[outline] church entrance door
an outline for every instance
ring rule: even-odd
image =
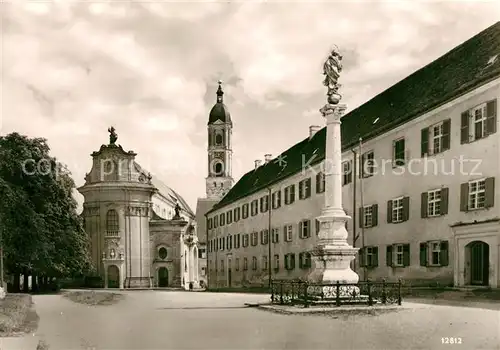
[[[120,284],[120,275],[118,267],[114,265],[110,265],[108,268],[108,273],[107,271],[108,279],[108,288],[119,288]]]
[[[158,270],[158,287],[168,287],[168,269],[165,267],[160,267]]]

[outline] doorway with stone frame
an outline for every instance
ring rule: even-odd
[[[158,287],[160,288],[164,288],[168,287],[169,283],[169,275],[168,268],[166,267],[161,267],[157,269],[157,273]]]
[[[120,288],[120,273],[119,268],[115,265],[109,265],[107,268],[107,287],[110,288]]]
[[[475,286],[489,286],[489,246],[487,243],[478,240],[470,243],[465,246],[465,263],[468,268],[466,270],[466,279],[468,285]]]

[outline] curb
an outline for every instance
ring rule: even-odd
[[[409,310],[409,308],[402,306],[390,306],[378,307],[374,306],[358,307],[325,307],[321,308],[311,307],[308,308],[291,306],[278,306],[267,304],[257,304],[253,307],[266,311],[280,314],[293,315],[329,314],[349,315],[356,314],[368,314],[387,311],[396,311]]]

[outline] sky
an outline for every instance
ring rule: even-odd
[[[343,53],[343,70],[340,78],[342,101],[348,105],[348,112],[494,23],[500,19],[500,1],[321,1],[185,2],[75,1],[3,1],[0,5],[2,19],[1,96],[0,136],[15,131],[28,136],[46,138],[53,155],[68,166],[78,187],[84,184],[84,175],[91,170],[91,154],[109,141],[108,127],[114,125],[123,149],[137,152],[137,161],[159,179],[182,195],[194,211],[197,198],[205,196],[205,178],[207,174],[207,131],[208,114],[216,99],[217,80],[223,80],[224,99],[233,119],[233,176],[235,180],[254,167],[254,161],[269,153],[275,156],[308,136],[309,125],[325,125],[319,110],[325,102],[325,88],[322,84],[322,65],[333,44]],[[77,193],[80,206],[84,198]]]

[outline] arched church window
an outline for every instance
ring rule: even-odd
[[[167,258],[168,253],[166,248],[165,247],[161,247],[158,252],[158,254],[159,258],[163,260]]]
[[[114,209],[108,210],[106,216],[106,230],[108,234],[118,234],[119,228],[118,213]]]
[[[215,140],[216,145],[221,145],[223,142],[223,138],[222,134],[218,133],[217,135],[216,133]]]

